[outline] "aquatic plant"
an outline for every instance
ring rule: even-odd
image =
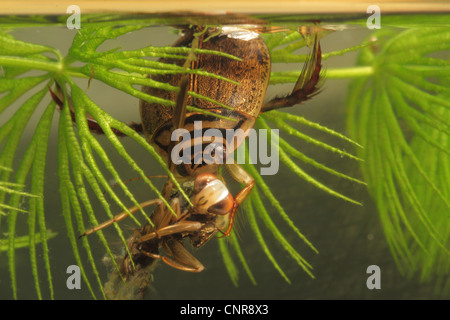
[[[42,17],[24,20],[19,17],[4,18],[0,34],[0,114],[13,105],[16,112],[0,126],[0,168],[15,168],[15,176],[8,170],[0,170],[0,186],[13,187],[18,190],[9,197],[6,189],[0,187],[0,229],[2,220],[7,222],[7,245],[0,247],[7,251],[13,297],[18,298],[15,254],[20,237],[17,233],[17,219],[22,210],[26,210],[31,264],[37,298],[43,298],[35,246],[40,242],[50,297],[54,298],[52,278],[52,258],[49,253],[49,241],[52,235],[46,228],[44,177],[50,128],[57,106],[51,101],[41,114],[35,132],[22,157],[16,155],[24,129],[56,82],[61,89],[65,105],[58,116],[58,161],[59,189],[63,214],[75,261],[92,296],[96,297],[95,290],[87,274],[91,272],[103,297],[103,283],[88,238],[76,239],[87,229],[85,217],[92,226],[99,223],[98,212],[93,209],[90,198],[95,197],[109,217],[113,217],[110,200],[126,212],[128,207],[117,189],[134,205],[140,204],[123,180],[105,147],[89,129],[87,114],[98,122],[105,134],[106,142],[145,183],[151,193],[165,202],[159,190],[148,176],[161,170],[172,177],[170,170],[155,150],[145,139],[122,122],[109,114],[107,108],[97,105],[75,81],[78,77],[88,82],[99,81],[139,99],[171,106],[173,102],[145,94],[138,89],[142,85],[175,91],[180,89],[147,78],[146,74],[201,73],[201,70],[192,70],[151,60],[145,57],[167,57],[185,59],[190,49],[184,48],[145,46],[135,50],[114,49],[102,51],[101,46],[126,34],[159,24],[169,24],[173,20],[160,18],[125,19],[117,16],[85,16],[82,27],[76,34],[67,56],[62,56],[58,49],[15,39],[6,28],[35,25],[53,25]],[[354,51],[360,51],[357,67],[326,70],[326,78],[356,78],[349,87],[348,106],[348,128],[351,138],[288,111],[273,111],[263,114],[257,121],[257,128],[280,128],[279,146],[280,160],[292,173],[331,196],[359,205],[357,201],[329,187],[306,172],[302,166],[308,165],[354,183],[365,184],[376,203],[394,256],[401,270],[411,275],[420,270],[424,278],[440,273],[444,280],[448,278],[449,218],[449,124],[448,101],[450,72],[448,59],[429,55],[449,49],[450,32],[444,18],[433,21],[445,25],[432,28],[413,27],[395,32],[380,31],[375,37],[357,46],[334,52],[324,52],[323,60]],[[263,200],[267,201],[292,230],[314,252],[318,251],[293,222],[264,179],[251,163],[244,166],[255,179],[256,187],[244,205],[250,228],[272,266],[289,283],[289,278],[274,256],[261,232],[261,222],[286,252],[309,276],[314,277],[311,266],[291,244],[273,221]],[[295,51],[305,46],[305,39],[296,30],[297,25],[266,16],[273,24],[282,23],[287,31],[263,35],[271,53],[273,62],[296,63],[305,61],[306,55],[300,55]],[[286,138],[303,140],[353,161],[361,166],[364,177],[363,181],[324,165],[291,146]],[[228,239],[218,239],[221,253],[232,282],[238,285],[240,268],[235,261],[235,256],[253,283],[257,283],[234,231]],[[115,134],[118,129],[135,142],[160,165],[154,172],[144,172]],[[309,127],[343,140],[357,155],[321,141],[302,132],[297,125]],[[272,72],[270,84],[295,83],[300,71]],[[111,261],[115,264],[115,255],[103,233],[99,231],[97,235]],[[69,88],[76,119],[76,131],[68,107]],[[125,248],[126,240],[121,225],[116,223],[114,227]],[[111,188],[108,176],[118,182],[118,189]],[[405,20],[390,19],[395,26],[403,25]],[[23,95],[28,98],[17,107],[18,101]],[[148,214],[140,209],[143,219],[148,220]],[[23,193],[22,189],[29,189],[33,197]],[[83,258],[79,246],[80,240],[84,251]],[[203,111],[188,105],[189,110]],[[86,260],[92,271],[86,271]],[[132,217],[138,226],[139,219]]]

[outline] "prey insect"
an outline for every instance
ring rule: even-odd
[[[200,53],[190,55],[186,61],[175,59],[161,59],[161,61],[186,67],[192,70],[200,69],[223,77],[213,78],[195,73],[154,76],[153,80],[180,87],[178,93],[147,87],[142,88],[145,93],[176,102],[176,108],[140,101],[141,125],[133,124],[133,128],[144,134],[148,140],[166,160],[193,205],[189,205],[169,179],[165,185],[162,194],[169,203],[175,215],[158,199],[140,203],[141,207],[157,205],[151,219],[153,225],[147,224],[134,232],[127,242],[131,256],[125,255],[121,263],[121,270],[126,278],[134,274],[132,260],[142,265],[152,263],[156,258],[179,270],[199,272],[205,268],[185,247],[182,240],[187,239],[196,247],[201,247],[218,232],[225,236],[230,235],[237,209],[252,191],[255,181],[239,164],[228,164],[225,160],[237,149],[253,126],[260,113],[301,103],[309,99],[318,92],[321,67],[321,46],[315,34],[311,52],[291,93],[284,97],[277,97],[264,104],[264,100],[269,81],[271,68],[270,53],[265,43],[256,31],[234,26],[219,28],[209,28],[197,27],[185,30],[185,34],[174,46],[191,47],[193,52],[197,49],[206,49],[224,52],[242,59],[238,60],[212,54]],[[187,163],[175,163],[170,156],[177,143],[171,139],[172,133],[181,127],[190,133],[191,146],[194,151]],[[234,130],[240,134],[230,140],[212,141],[208,136],[194,137],[195,121],[201,121],[203,129]],[[219,173],[220,166],[225,166],[233,178],[244,186],[235,196],[231,195]],[[126,218],[130,214],[123,212],[112,219],[85,232],[85,236]],[[214,163],[196,160],[204,158],[205,148],[213,142],[215,146]],[[92,118],[88,120],[94,132],[101,133],[101,129]],[[187,105],[209,112],[187,112]],[[131,207],[129,213],[137,212],[137,207]],[[222,80],[225,77],[233,82]],[[199,96],[210,98],[205,100]]]

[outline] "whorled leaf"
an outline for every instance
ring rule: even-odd
[[[448,205],[439,197],[437,197],[434,190],[428,187],[429,183],[428,180],[435,185],[445,199],[450,199],[450,155],[441,149],[450,149],[450,137],[448,133],[440,131],[438,128],[428,125],[424,125],[423,128],[425,134],[439,144],[441,148],[435,147],[420,135],[415,134],[410,143],[411,149],[416,156],[419,163],[421,163],[426,170],[428,179],[424,179],[422,175],[411,175],[411,181],[412,187],[429,218],[435,225],[437,233],[442,236],[442,241],[446,249],[450,248],[450,236],[448,231],[450,230],[449,212]],[[449,254],[446,250],[435,244],[435,240],[430,237],[426,228],[422,227],[422,223],[418,220],[416,216],[410,216],[411,225],[416,226],[416,232],[418,237],[424,244],[427,250],[423,250],[414,246],[414,240],[409,234],[405,237],[410,244],[413,262],[416,267],[409,270],[410,275],[419,274],[421,279],[428,281],[435,281],[437,294],[450,291],[450,282],[448,278],[448,270],[450,270],[450,259]],[[436,112],[442,116],[442,119],[448,119],[450,122],[450,110],[438,105],[434,105]],[[406,171],[415,171],[415,166],[407,157],[405,163]],[[449,97],[450,95],[441,97]]]
[[[38,196],[37,198],[33,197],[28,200],[29,205],[28,214],[30,256],[37,294],[41,299],[37,269],[37,260],[35,252],[36,237],[35,230],[36,219],[40,229],[39,236],[43,246],[43,258],[48,278],[51,295],[53,295],[47,240],[48,239],[43,207],[43,174],[46,160],[47,144],[51,121],[54,109],[54,104],[50,104],[41,118],[25,155],[22,159],[16,173],[14,185],[24,186],[27,177],[31,168],[32,184],[32,192]],[[3,132],[2,139],[6,139],[3,149],[0,155],[2,165],[7,167],[12,165],[14,160],[14,155],[18,147],[22,133],[29,119],[34,112],[46,93],[46,87],[34,95],[24,103],[0,130]],[[14,209],[18,207],[24,193],[20,192],[14,192],[9,199],[8,228],[8,262],[11,275],[13,294],[16,298],[17,293],[15,267],[15,253],[16,225],[18,210]],[[10,172],[7,171],[2,174],[1,179],[5,185],[9,185]],[[0,190],[2,198],[0,202],[4,203],[7,190]]]
[[[450,105],[448,101],[449,85],[448,60],[439,58],[439,54],[450,49],[450,30],[445,27],[436,27],[405,30],[395,35],[384,32],[381,36],[385,45],[362,49],[359,59],[359,66],[370,66],[375,69],[372,76],[353,82],[350,87],[348,103],[349,107],[348,124],[352,137],[365,147],[357,153],[365,160],[361,165],[369,190],[377,205],[384,228],[387,240],[398,265],[403,272],[411,275],[419,273],[424,278],[431,278],[437,275],[448,274],[450,258],[449,216],[450,206],[448,164],[450,149],[448,144],[450,129]]]

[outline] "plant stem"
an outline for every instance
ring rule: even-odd
[[[34,60],[28,58],[24,58],[8,56],[0,56],[0,65],[4,66],[17,67],[31,69],[43,70],[51,72],[60,72],[64,70],[63,64],[55,62],[51,62]]]
[[[326,72],[326,77],[329,78],[337,79],[346,78],[351,78],[366,77],[374,74],[374,68],[371,66],[366,66],[362,67],[355,67],[345,68],[327,69]]]
[[[352,78],[367,77],[373,75],[375,71],[372,66],[366,66],[362,67],[356,67],[342,68],[328,69],[324,72],[326,79],[339,79]],[[280,72],[273,72],[271,75],[270,84],[276,85],[274,84],[292,83],[297,81],[300,71],[290,71],[286,72],[282,71]]]
[[[79,71],[81,68],[68,67],[63,63],[59,61],[52,62],[48,61],[36,60],[26,58],[7,56],[0,56],[0,65],[3,66],[15,67],[26,68],[32,70],[41,70],[53,73],[63,73],[68,76],[80,77],[87,78],[86,75]]]

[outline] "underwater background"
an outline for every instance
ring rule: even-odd
[[[393,257],[375,203],[364,185],[336,177],[312,167],[305,167],[306,171],[331,188],[363,204],[357,205],[332,196],[301,179],[281,163],[277,175],[263,177],[294,223],[320,253],[313,252],[265,202],[274,222],[289,242],[311,265],[314,279],[304,272],[266,229],[262,233],[280,267],[289,279],[289,284],[270,263],[250,229],[245,207],[240,208],[235,228],[243,252],[257,284],[253,284],[243,269],[239,269],[238,287],[234,285],[227,272],[217,241],[213,240],[193,253],[207,267],[203,273],[195,274],[179,271],[160,262],[153,274],[152,298],[161,299],[419,299],[450,298],[450,292],[436,290],[436,278],[422,283],[416,273],[412,278],[401,274]],[[68,265],[76,264],[65,229],[60,200],[57,155],[58,110],[54,115],[48,147],[45,182],[45,212],[47,229],[59,233],[48,241],[54,290],[56,299],[91,299],[92,295],[83,281],[81,290],[69,290],[66,285]],[[327,79],[327,69],[354,67],[358,57],[358,51],[352,51],[323,61],[325,78],[321,92],[308,102],[282,111],[298,115],[348,136],[347,120],[349,84],[352,79]],[[114,117],[124,122],[139,121],[138,99],[107,86],[99,81],[91,81],[88,89],[86,78],[75,82],[100,106]],[[76,32],[63,27],[40,27],[14,29],[10,34],[23,41],[41,44],[56,48],[65,56]],[[309,143],[281,135],[293,146],[325,165],[353,177],[363,179],[358,161],[325,151]],[[125,35],[111,45],[134,50],[146,43],[157,46],[170,45],[179,37],[169,26],[154,26]],[[342,24],[340,30],[328,34],[320,40],[323,53],[358,46],[376,32],[363,26]],[[22,299],[36,299],[28,248],[16,249],[17,298]],[[157,163],[133,141],[125,137],[120,140],[141,167],[152,174],[162,173]],[[103,247],[95,236],[90,236],[89,241],[101,278],[105,283],[111,267]],[[121,157],[117,156],[105,137],[95,136],[111,157],[121,176],[126,179],[138,176]],[[0,252],[0,299],[12,299],[12,293],[6,252]],[[354,154],[356,148],[341,140],[305,126],[302,132]],[[381,289],[368,290],[366,283],[369,276],[366,269],[371,265],[378,265],[381,271]],[[152,198],[141,180],[126,184],[136,198],[142,201]],[[123,246],[113,229],[103,231],[114,253],[120,254]],[[33,115],[19,145],[25,147],[32,137],[38,117]],[[290,92],[292,84],[270,86],[265,99]],[[50,297],[44,268],[40,265],[39,270],[43,299]],[[19,214],[16,229],[18,235],[27,234],[26,214]],[[92,205],[98,221],[108,220],[97,200],[92,196]],[[300,70],[302,63],[274,64],[273,70]],[[126,235],[135,227],[130,218],[120,223]],[[9,108],[0,115],[0,126],[13,115],[14,108]],[[394,33],[404,32],[408,27],[382,27]],[[20,160],[26,149],[19,147],[15,157]],[[120,213],[120,207],[114,204],[110,207],[113,213]],[[87,273],[92,283],[97,282],[87,266]],[[154,183],[161,189],[163,179]],[[233,191],[240,187],[230,182]],[[448,49],[442,55],[448,61]],[[99,291],[93,284],[94,292],[100,297]],[[24,102],[25,97],[17,101],[17,106]],[[4,221],[0,230],[6,233]],[[38,248],[38,262],[42,251]],[[85,253],[81,252],[82,259],[86,259]],[[102,50],[111,49],[107,44]],[[308,49],[301,49],[303,55]],[[45,110],[42,104],[38,110]],[[45,101],[51,101],[48,95]]]

